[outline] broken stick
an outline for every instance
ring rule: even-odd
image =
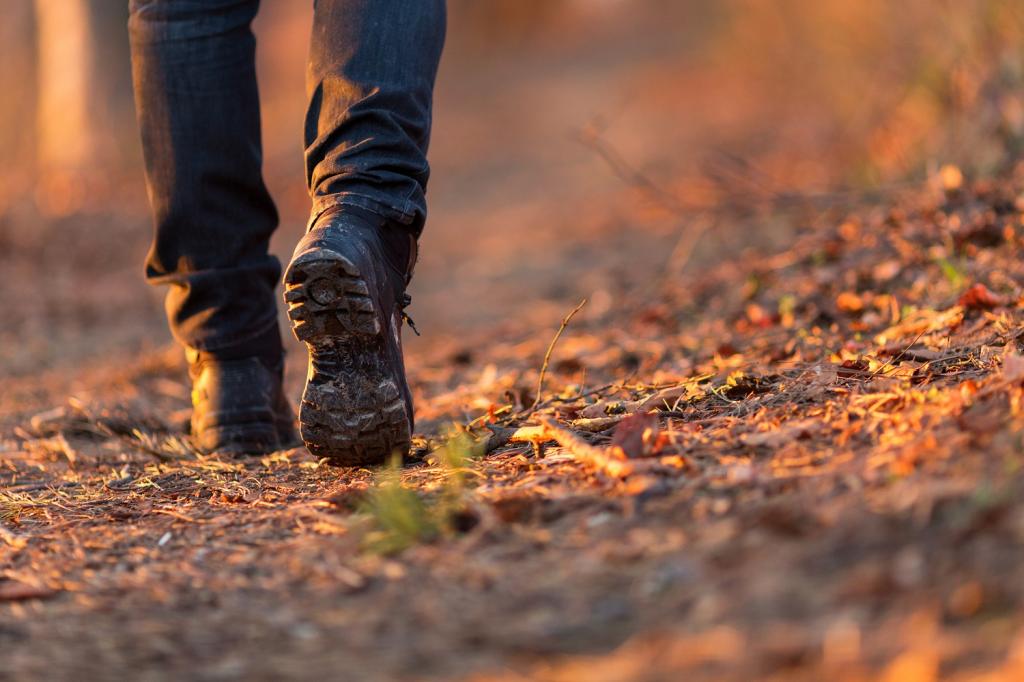
[[[521,427],[508,435],[508,441],[534,443],[548,441],[554,441],[578,462],[596,469],[612,477],[623,478],[633,473],[635,466],[617,451],[594,446],[570,431],[558,425],[552,420],[546,417],[540,417],[540,425]]]

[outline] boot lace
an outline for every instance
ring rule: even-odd
[[[402,320],[406,323],[415,334],[417,336],[422,336],[418,330],[412,317],[406,313],[406,309],[412,304],[412,298],[408,293],[403,293],[400,300],[401,316]]]

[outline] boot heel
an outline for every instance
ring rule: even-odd
[[[388,361],[385,334],[381,321],[389,318],[380,314],[359,269],[341,255],[325,249],[314,249],[292,262],[285,276],[285,298],[295,337],[307,344],[310,357],[310,367],[299,413],[300,435],[311,453],[343,466],[362,466],[384,463],[393,452],[407,453],[411,442],[411,420],[394,369]]]

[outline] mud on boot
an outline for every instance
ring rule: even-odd
[[[384,463],[394,451],[403,456],[409,451],[413,426],[412,400],[405,375],[401,344],[402,307],[414,242],[407,251],[394,247],[394,237],[412,242],[408,233],[367,212],[344,209],[324,215],[300,242],[284,276],[286,305],[296,338],[306,344],[309,352],[309,370],[299,413],[300,435],[311,453],[344,467]]]

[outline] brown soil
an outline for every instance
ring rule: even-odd
[[[955,169],[925,173],[933,158],[994,172],[1022,148],[1019,4],[903,2],[898,13],[878,3],[572,2],[454,2],[449,44],[438,83],[428,226],[412,291],[421,338],[408,337],[408,362],[417,405],[417,447],[402,472],[333,469],[298,449],[243,461],[197,455],[185,436],[190,392],[181,351],[169,342],[158,292],[140,281],[148,229],[139,168],[101,168],[94,188],[34,175],[9,157],[0,171],[0,680],[255,679],[642,681],[668,680],[1024,680],[1024,448],[1022,325],[1024,321],[1024,171],[966,184]],[[298,139],[310,3],[267,3],[258,24],[267,178],[283,215],[274,251],[289,255],[308,211]],[[287,391],[297,401],[304,376],[303,348],[289,339]],[[585,297],[588,301],[551,345],[562,320]],[[834,189],[872,186],[874,195]]]
[[[332,469],[300,449],[239,461],[194,454],[181,431],[189,399],[182,358],[175,348],[143,341],[162,324],[148,301],[126,296],[124,307],[110,312],[117,286],[72,297],[87,311],[77,323],[61,309],[60,285],[31,299],[31,276],[4,285],[18,323],[5,339],[8,373],[0,400],[0,679],[469,679],[481,680],[1019,679],[1024,672],[1021,566],[1024,556],[1022,289],[1023,183],[1008,179],[939,191],[928,189],[845,211],[806,212],[811,229],[778,254],[743,252],[695,275],[679,276],[673,264],[638,275],[612,253],[587,262],[608,284],[572,319],[554,347],[540,400],[532,411],[542,360],[570,300],[532,309],[523,301],[504,322],[416,344],[409,357],[422,439],[401,475],[405,496],[379,471]],[[7,346],[13,338],[94,339],[113,327],[110,353],[70,349],[44,373],[24,371],[41,345]],[[490,438],[545,419],[576,439],[573,447]],[[455,465],[438,447],[453,422],[493,450]],[[388,510],[411,504],[436,525],[412,528],[412,539],[386,534]],[[288,391],[301,391],[301,358],[294,349]],[[79,274],[93,262],[83,253]]]

